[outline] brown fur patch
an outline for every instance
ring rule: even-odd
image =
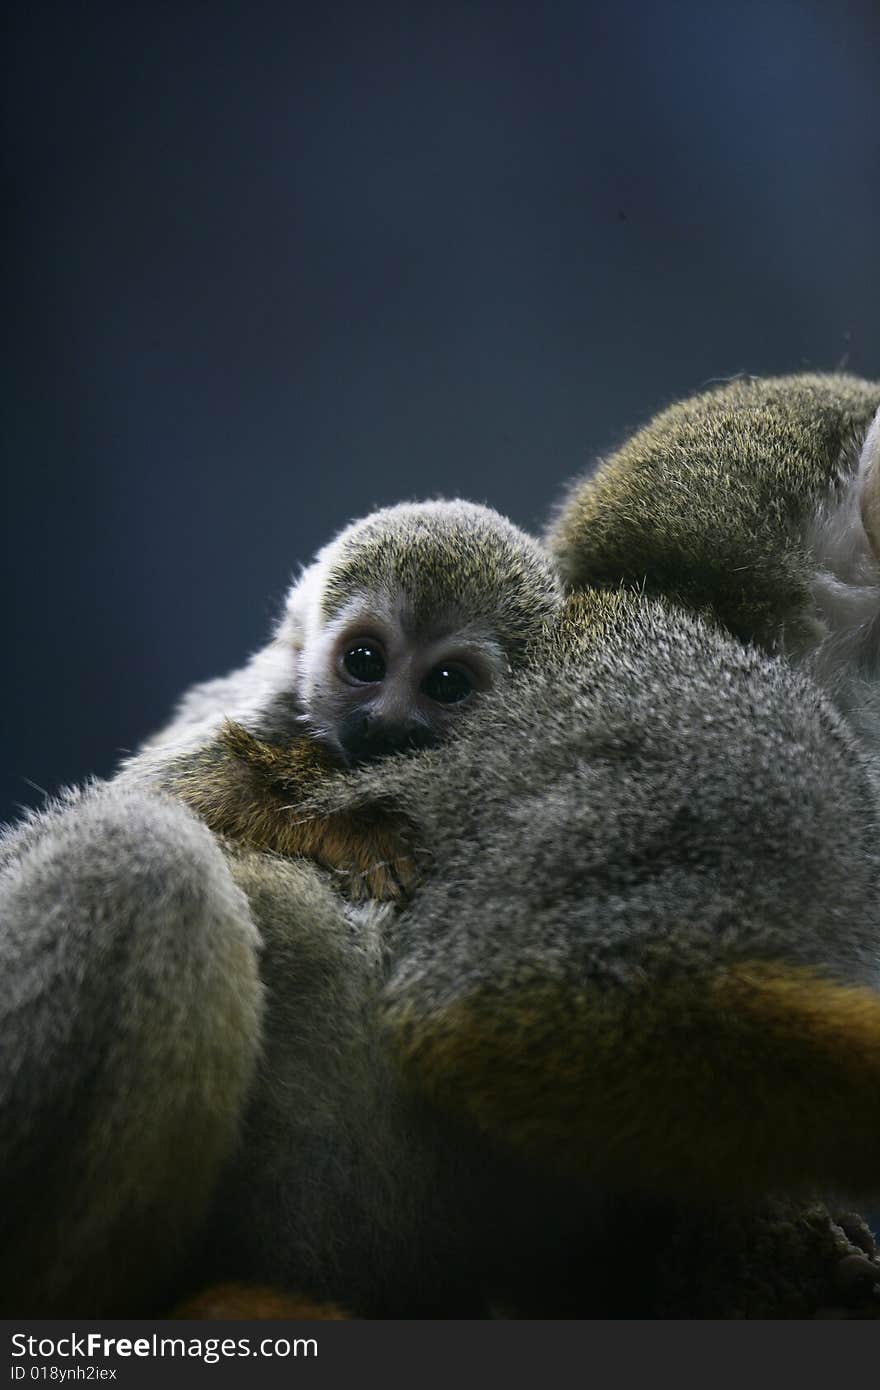
[[[228,1320],[346,1320],[348,1315],[332,1304],[320,1303],[270,1287],[228,1283],[211,1287],[177,1305],[170,1315],[174,1319]]]
[[[558,981],[541,986],[485,988],[441,1010],[429,1011],[418,1001],[392,1006],[388,1017],[405,1067],[414,1084],[540,1162],[594,1181],[689,1196],[757,1192],[827,1184],[867,1193],[880,1191],[880,995],[866,988],[834,983],[805,968],[746,963],[721,968],[713,976],[675,979],[620,992],[576,990]]]

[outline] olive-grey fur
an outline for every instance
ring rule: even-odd
[[[150,1304],[178,1278],[193,1233],[210,1205],[218,1169],[238,1141],[241,1108],[252,1084],[261,1038],[262,996],[258,965],[258,935],[245,897],[234,883],[216,839],[180,805],[120,786],[97,784],[66,796],[0,841],[0,964],[5,986],[0,1018],[0,1147],[4,1189],[0,1259],[0,1305],[5,1313],[62,1315]]]
[[[387,592],[391,597],[405,596],[417,624],[449,611],[454,620],[480,618],[491,623],[505,651],[515,658],[523,653],[558,609],[560,586],[555,568],[542,545],[493,509],[460,499],[440,499],[419,503],[405,503],[380,509],[345,528],[320,553],[291,589],[279,633],[298,648],[313,642],[316,628],[333,619],[357,592]]]
[[[736,378],[664,409],[591,474],[571,486],[548,531],[548,541],[568,586],[632,584],[714,617],[738,637],[805,666],[836,701],[880,761],[880,384],[843,374],[810,373],[778,378]]]

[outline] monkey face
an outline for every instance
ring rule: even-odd
[[[506,657],[494,637],[483,627],[463,623],[457,614],[438,615],[429,622],[414,623],[399,597],[395,605],[378,603],[372,595],[370,604],[356,603],[326,634],[319,657],[313,662],[303,697],[307,720],[317,734],[331,742],[352,765],[373,761],[396,752],[433,746],[451,730],[463,711],[508,668]]]

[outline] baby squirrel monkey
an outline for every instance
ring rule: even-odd
[[[275,641],[293,660],[288,699],[296,702],[300,736],[269,739],[235,721],[227,721],[216,739],[198,749],[175,774],[172,787],[214,831],[251,846],[309,859],[345,874],[350,895],[395,898],[415,881],[415,869],[400,816],[370,808],[329,815],[309,808],[309,797],[335,772],[372,762],[393,753],[428,748],[449,736],[474,699],[522,664],[529,647],[560,608],[561,593],[554,566],[541,545],[492,509],[460,500],[389,506],[351,524],[322,549],[291,590]]]
[[[400,505],[379,510],[349,526],[321,552],[292,589],[279,636],[295,650],[297,691],[308,733],[353,766],[405,749],[433,746],[449,732],[473,696],[490,688],[520,663],[527,648],[559,606],[559,587],[552,564],[538,543],[491,509],[459,500]]]

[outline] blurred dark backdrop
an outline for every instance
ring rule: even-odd
[[[11,328],[5,423],[5,659],[1,816],[63,782],[104,771],[160,722],[187,683],[231,668],[265,638],[291,573],[342,523],[382,502],[442,493],[485,499],[527,526],[539,526],[564,482],[665,402],[719,376],[845,365],[868,376],[880,373],[880,8],[875,1],[769,0],[523,4],[76,3],[28,3],[7,7],[6,186],[11,197],[8,303]]]

